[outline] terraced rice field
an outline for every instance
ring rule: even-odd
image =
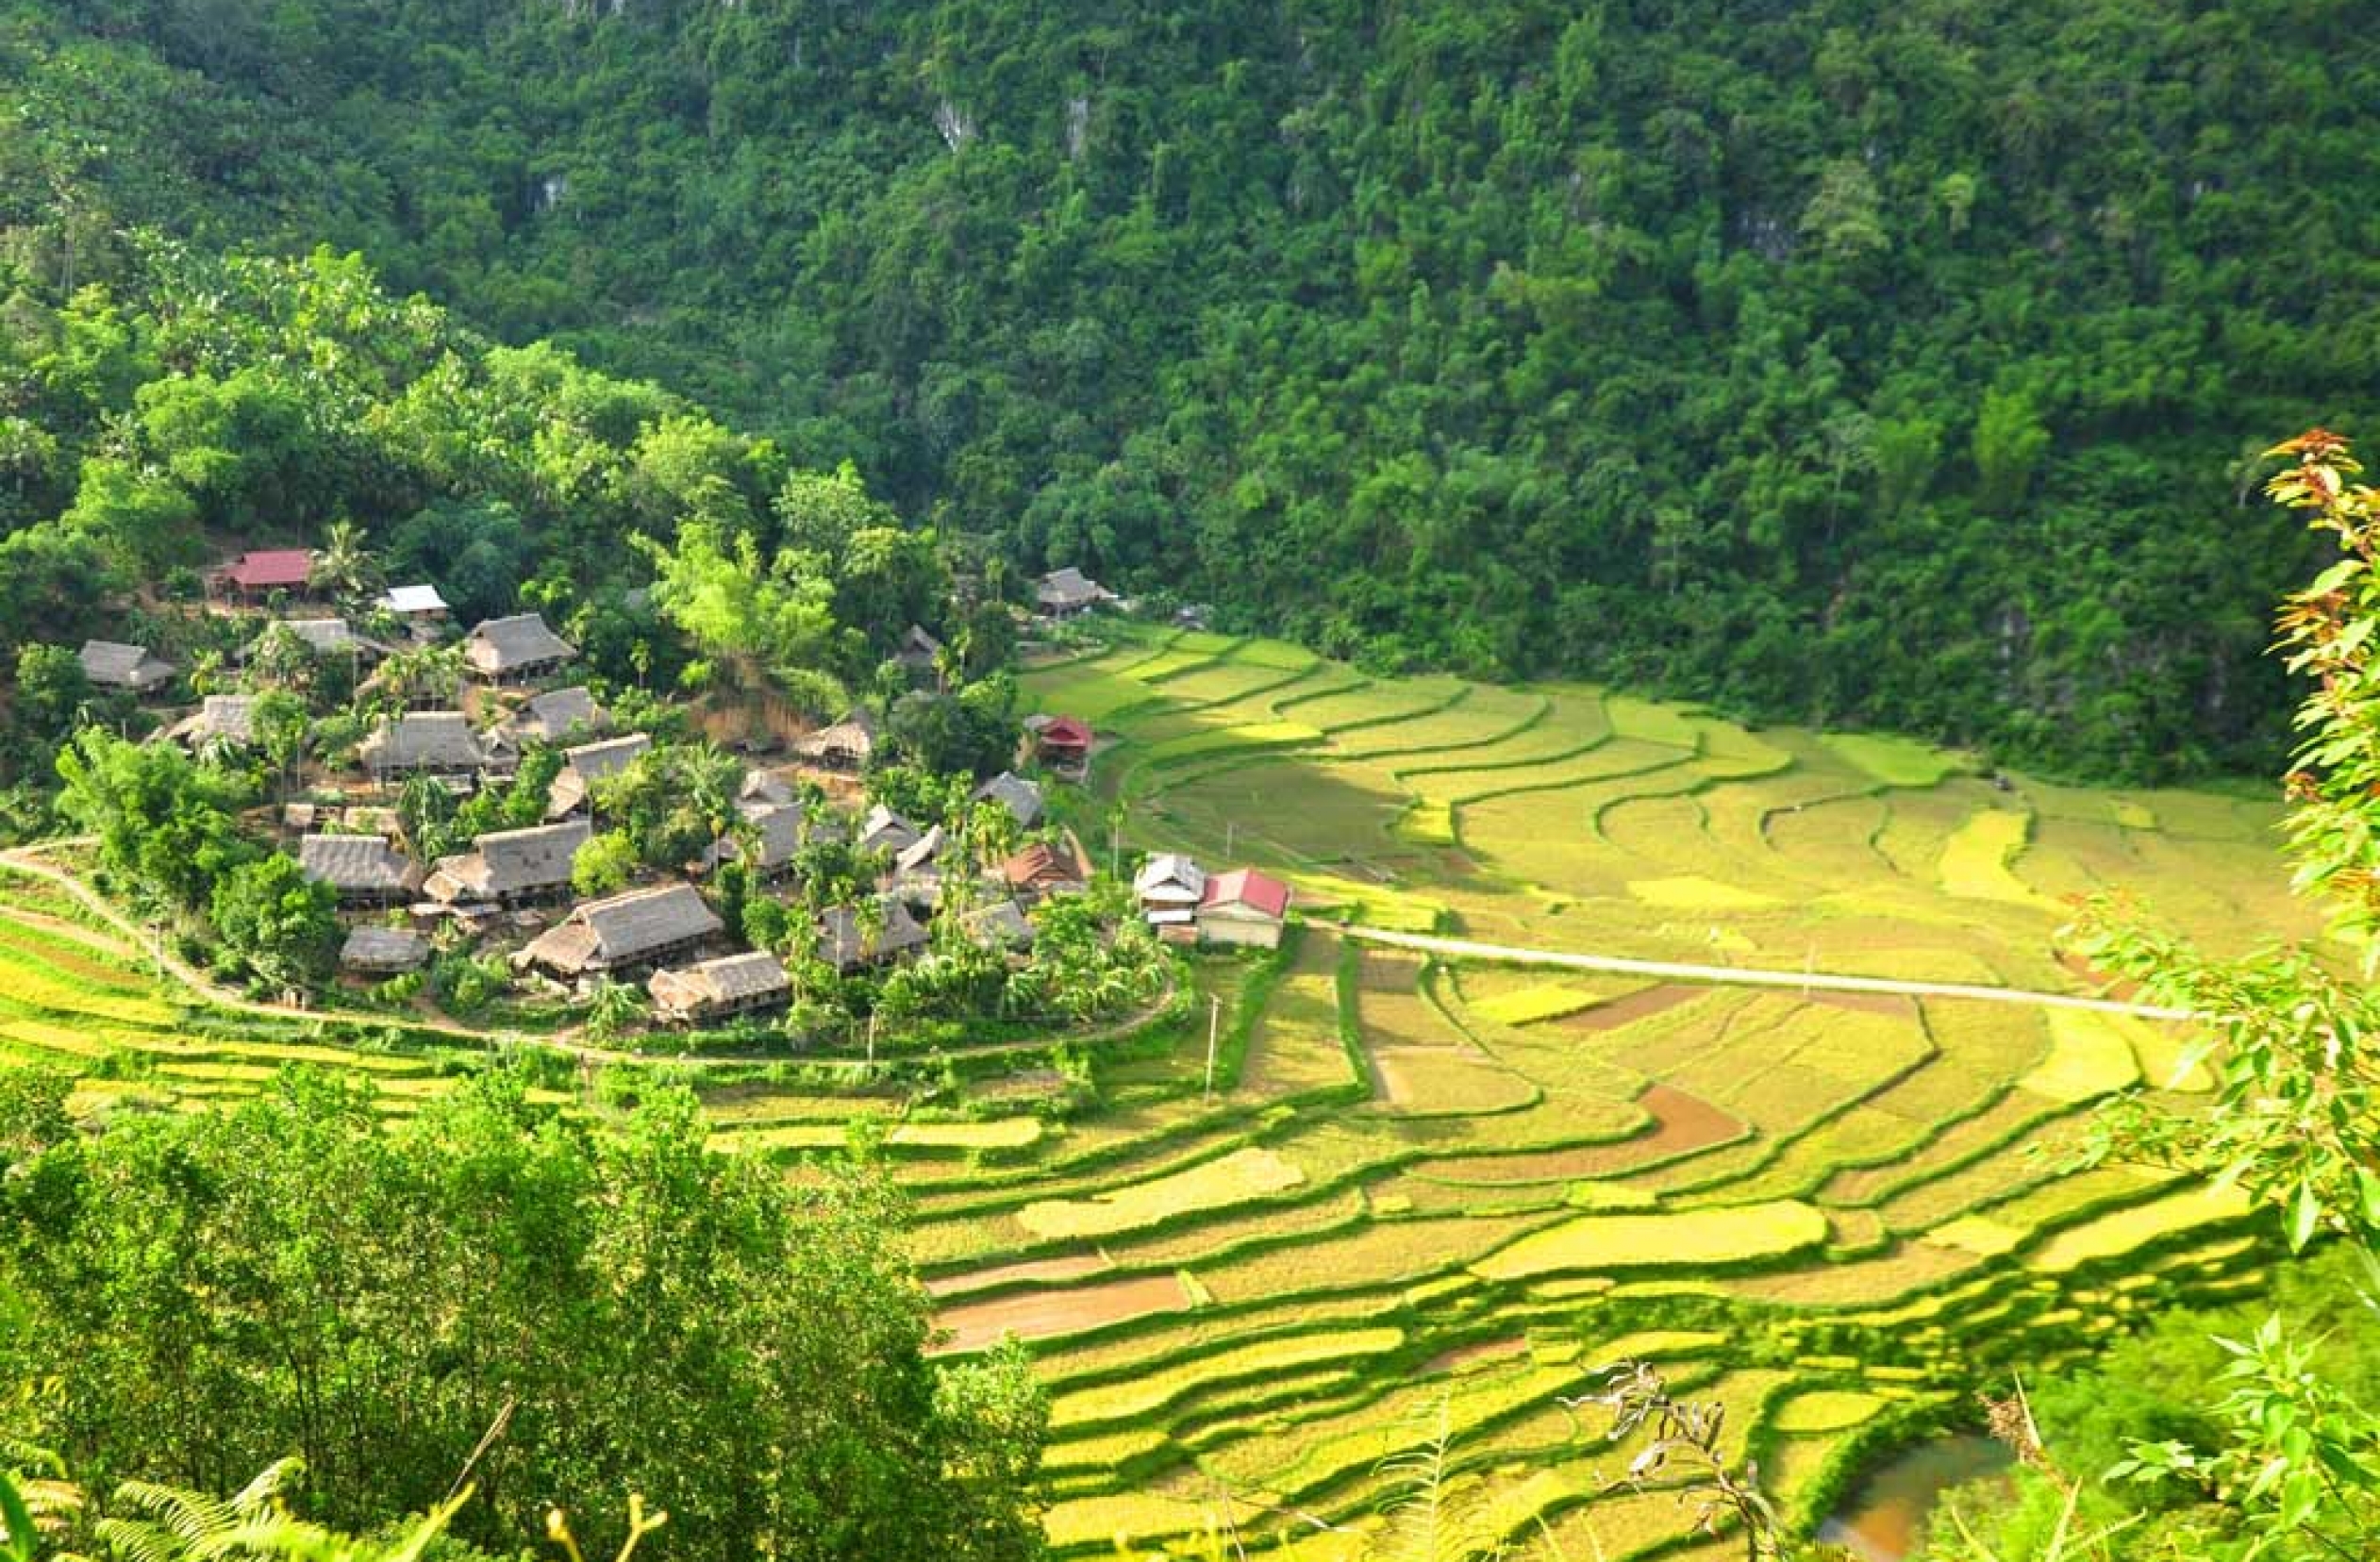
[[[1700,1394],[1723,1399],[1791,1513],[1813,1519],[1880,1439],[1961,1408],[2017,1366],[2082,1352],[2148,1306],[2239,1284],[2266,1255],[2261,1225],[2238,1205],[2126,1168],[2075,1175],[2062,1162],[2093,1102],[2131,1086],[2204,1090],[2173,1026],[1957,999],[1729,989],[1423,958],[1341,941],[1339,918],[1523,948],[2085,992],[2052,940],[2080,895],[2122,888],[2220,949],[2313,931],[2286,892],[2268,805],[2224,794],[2103,792],[1982,773],[1967,758],[1893,738],[1746,731],[1705,714],[1569,686],[1491,691],[1437,679],[1372,678],[1265,642],[1154,638],[1025,677],[1040,708],[1101,715],[1094,789],[1121,804],[1125,844],[1256,863],[1291,881],[1308,919],[1223,1101],[1230,1134],[1185,1173],[1176,1140],[1116,1146],[1069,1208],[1143,1208],[1135,1230],[1057,1241],[1008,1224],[1009,1246],[956,1240],[944,1222],[1015,1221],[1021,1205],[935,1214],[920,1236],[944,1286],[996,1274],[1056,1394],[1052,1538],[1069,1555],[1181,1544],[1225,1522],[1303,1557],[1345,1557],[1355,1541],[1301,1529],[1283,1510],[1373,1525],[1383,1460],[1447,1423],[1473,1517],[1514,1537],[1546,1524],[1573,1554],[1686,1554],[1670,1501],[1596,1495],[1628,1454],[1561,1406],[1618,1354],[1647,1355]],[[952,1312],[969,1345],[983,1338],[980,1290]],[[1017,1261],[1071,1265],[1036,1279]]]
[[[1197,962],[1240,1046],[1207,1096],[1202,1027],[1161,1053],[1099,1060],[1104,1107],[1068,1122],[1035,1114],[1029,1080],[977,1085],[984,1108],[963,1122],[905,1116],[901,1101],[748,1081],[708,1092],[721,1146],[796,1162],[870,1115],[918,1210],[913,1244],[956,1353],[1020,1338],[1053,1392],[1049,1532],[1062,1555],[1146,1555],[1228,1523],[1273,1555],[1342,1562],[1356,1542],[1283,1516],[1375,1525],[1383,1460],[1449,1429],[1460,1500],[1482,1527],[1516,1537],[1549,1529],[1572,1556],[1696,1555],[1672,1496],[1602,1494],[1634,1451],[1563,1405],[1621,1355],[1653,1359],[1679,1388],[1726,1403],[1735,1446],[1756,1456],[1790,1514],[1813,1519],[1878,1444],[1966,1406],[2014,1371],[2079,1353],[2158,1304],[2255,1285],[2269,1238],[2240,1205],[2125,1168],[2075,1175],[2062,1161],[2092,1103],[2129,1086],[2204,1091],[2178,1030],[2131,1020],[1960,999],[1750,989],[1421,958],[1341,937],[1337,918],[1532,949],[2084,992],[2051,937],[2077,894],[2123,888],[2219,948],[2311,929],[2287,895],[2267,805],[2225,794],[2104,792],[1980,773],[1965,758],[1891,738],[1746,731],[1704,714],[1569,685],[1494,690],[1445,678],[1376,678],[1265,640],[1147,634],[1024,676],[1029,700],[1099,727],[1092,789],[1118,806],[1123,843],[1259,864],[1294,884],[1307,923],[1259,980],[1257,957]],[[163,996],[134,955],[27,903],[0,922],[0,1057],[81,1069],[90,1105],[127,1096],[189,1106],[245,1094],[284,1059],[346,1066],[398,1112],[449,1085],[437,1056],[327,1046],[306,1023],[187,1012]]]

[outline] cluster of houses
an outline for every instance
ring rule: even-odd
[[[220,601],[253,607],[277,597],[303,600],[312,592],[316,556],[307,549],[253,550],[209,573],[206,581],[210,595]],[[85,675],[93,687],[148,696],[169,684],[180,669],[148,647],[95,638],[83,643],[77,656]],[[349,655],[360,663],[376,661],[391,653],[392,647],[359,634],[341,617],[319,615],[275,619],[245,653],[253,658],[274,634],[286,634],[314,655]],[[434,586],[419,584],[394,587],[374,599],[373,608],[395,620],[416,641],[434,638],[449,616],[449,607]]]
[[[817,918],[813,953],[843,974],[906,958],[928,943],[927,922],[948,911],[977,946],[1018,956],[1034,942],[1030,906],[1090,887],[1093,865],[1071,831],[1049,836],[1042,790],[1029,776],[1008,770],[977,787],[972,801],[997,806],[1036,839],[996,864],[975,860],[938,823],[924,828],[882,805],[855,819],[812,814],[784,773],[753,769],[740,789],[742,828],[714,843],[681,879],[571,904],[574,858],[594,833],[588,815],[597,788],[653,748],[644,733],[607,734],[607,716],[585,686],[556,687],[578,651],[534,612],[479,622],[458,642],[462,672],[475,688],[473,708],[410,710],[381,718],[357,750],[363,776],[382,789],[424,776],[460,791],[514,772],[527,744],[563,745],[540,824],[478,835],[465,851],[421,863],[406,851],[392,808],[291,804],[282,811],[300,868],[358,919],[341,953],[343,969],[375,978],[419,970],[434,954],[433,930],[450,924],[474,940],[507,927],[528,937],[509,959],[517,973],[571,988],[601,980],[643,980],[658,1019],[676,1023],[711,1022],[789,1002],[790,972],[774,954],[738,951],[697,882],[731,860],[767,880],[789,873],[801,848],[824,836],[889,860],[871,905],[831,906]],[[1143,916],[1168,940],[1274,947],[1290,903],[1286,885],[1245,868],[1210,876],[1185,856],[1153,857],[1136,880]],[[250,552],[209,576],[216,597],[247,606],[308,593],[313,557],[302,549]],[[1079,718],[1051,713],[1027,719],[1019,766],[1078,782],[1087,777],[1097,737]],[[792,744],[794,767],[814,773],[857,773],[874,760],[880,734],[872,716],[860,709]],[[258,737],[255,696],[213,693],[159,736],[195,749],[253,744]],[[79,657],[93,684],[147,695],[171,681],[177,670],[143,647],[93,640]],[[312,653],[376,659],[391,652],[334,617],[278,618],[264,634],[288,633]],[[397,586],[374,604],[418,641],[438,638],[449,611],[433,586]],[[1118,600],[1077,570],[1058,570],[1036,585],[1041,614],[1063,619]],[[913,625],[896,656],[917,677],[940,675],[944,647]]]
[[[1198,943],[1271,949],[1279,946],[1292,895],[1284,882],[1248,867],[1210,874],[1187,855],[1167,853],[1150,856],[1136,876],[1133,888],[1143,916],[1163,940],[1181,943]]]

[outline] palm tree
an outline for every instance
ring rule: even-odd
[[[741,817],[736,806],[740,794],[743,773],[742,762],[714,742],[705,742],[683,752],[678,774],[686,801],[697,811],[714,839],[726,834]]]
[[[394,693],[402,708],[418,705],[452,706],[464,675],[459,645],[442,644],[398,651],[387,657],[364,688]]]
[[[630,1022],[641,1017],[645,1011],[644,997],[635,987],[604,976],[598,979],[590,995],[586,1031],[590,1039],[600,1044],[607,1044]]]
[[[342,596],[358,596],[377,583],[380,573],[377,562],[369,552],[361,528],[352,520],[333,521],[326,532],[324,547],[316,554],[311,572],[312,578]]]
[[[210,647],[197,651],[193,656],[189,678],[193,691],[203,696],[223,691],[229,682],[225,672],[225,657],[221,652]]]

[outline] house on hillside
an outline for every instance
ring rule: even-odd
[[[217,592],[248,603],[258,601],[275,591],[303,595],[311,584],[312,554],[307,549],[253,550],[217,571],[211,579]]]
[[[877,742],[877,725],[874,717],[864,708],[855,709],[840,722],[800,739],[792,746],[792,753],[801,760],[822,768],[852,773],[863,771],[873,760]]]
[[[358,749],[362,766],[374,779],[385,783],[391,776],[420,774],[458,776],[474,774],[490,768],[496,757],[460,711],[418,711],[383,719]]]
[[[909,906],[931,911],[940,907],[943,889],[943,869],[941,859],[949,841],[944,828],[938,823],[896,855],[887,889]]]
[[[1079,893],[1088,889],[1093,869],[1078,839],[1069,831],[1058,844],[1037,842],[1017,853],[1001,865],[1001,877],[1020,900],[1028,901],[1063,893]]]
[[[463,660],[473,675],[491,682],[524,682],[556,673],[577,656],[576,649],[553,631],[538,613],[528,613],[485,621],[474,626],[462,643]]]
[[[573,686],[536,694],[506,719],[499,729],[506,740],[517,746],[530,742],[555,744],[572,736],[586,737],[602,730],[607,718],[585,686]]]
[[[449,607],[433,584],[415,584],[390,588],[374,600],[373,607],[396,618],[417,632],[426,630],[444,621],[450,612]]]
[[[747,770],[739,789],[739,801],[745,804],[777,806],[791,805],[797,801],[798,791],[790,781],[766,770]]]
[[[1063,619],[1074,617],[1118,600],[1115,594],[1071,565],[1045,574],[1036,583],[1036,603],[1039,613],[1045,618]]]
[[[1134,890],[1145,920],[1163,937],[1176,942],[1195,939],[1197,909],[1207,889],[1207,876],[1201,867],[1186,856],[1168,853],[1150,856],[1134,879]]]
[[[1197,907],[1196,924],[1200,940],[1207,942],[1274,949],[1280,941],[1291,895],[1288,885],[1253,869],[1238,869],[1209,877]]]
[[[912,623],[905,632],[894,652],[893,658],[909,675],[913,681],[932,681],[940,675],[939,658],[944,649],[943,643],[919,625]]]
[[[546,810],[548,820],[563,818],[586,806],[596,784],[624,773],[653,746],[650,738],[641,732],[565,749],[562,767],[550,784]]]
[[[389,906],[406,904],[424,882],[420,868],[382,836],[370,834],[321,834],[306,836],[299,840],[298,860],[307,880],[330,885],[342,906]]]
[[[836,839],[837,827],[826,823],[812,824],[799,804],[739,804],[750,850],[749,867],[763,879],[790,872],[798,851],[814,841]],[[713,871],[725,862],[746,860],[747,841],[733,833],[715,841],[704,856],[703,866]]]
[[[442,906],[474,905],[514,906],[564,894],[570,889],[575,854],[591,837],[591,825],[582,819],[554,824],[483,834],[474,839],[472,852],[439,858],[423,886],[429,899]]]
[[[1030,830],[1040,823],[1044,813],[1044,802],[1040,787],[1009,772],[1005,772],[977,787],[970,795],[971,803],[996,802],[1007,810],[1020,829]]]
[[[603,975],[626,978],[691,955],[724,931],[724,923],[692,887],[679,884],[625,892],[574,907],[567,920],[539,936],[511,958],[516,971],[538,969],[567,983]]]
[[[93,640],[84,641],[77,657],[88,681],[96,687],[147,694],[171,680],[176,670],[174,665],[140,646],[111,641]]]
[[[346,937],[338,960],[341,969],[358,974],[387,977],[417,970],[426,963],[432,951],[429,939],[419,932],[375,926],[358,926]]]
[[[246,695],[208,695],[203,698],[199,710],[166,727],[160,737],[199,754],[212,749],[251,747],[257,740],[255,719],[257,697]]]
[[[713,1022],[737,1015],[782,1005],[791,999],[791,982],[784,964],[774,955],[761,951],[730,955],[657,972],[647,984],[657,1019],[672,1024]]]
[[[820,915],[816,952],[819,958],[844,975],[862,967],[885,964],[926,944],[927,933],[898,897],[879,897],[882,929],[872,935],[866,932],[857,910],[846,906],[830,907]]]
[[[264,631],[246,649],[243,655],[252,658],[264,640],[276,633],[286,632],[316,655],[385,655],[387,649],[357,634],[345,619],[334,616],[281,620],[268,624]]]
[[[1025,728],[1033,758],[1051,772],[1079,782],[1086,775],[1095,739],[1090,724],[1073,716],[1058,715],[1027,719]]]
[[[968,911],[960,920],[961,928],[969,940],[980,948],[1014,953],[1030,949],[1035,938],[1035,928],[1014,900],[1004,897]]]
[[[861,821],[855,845],[856,850],[863,854],[885,853],[899,854],[916,843],[922,835],[914,824],[886,805],[879,804],[873,806]]]

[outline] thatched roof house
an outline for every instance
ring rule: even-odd
[[[739,801],[747,804],[778,806],[795,803],[798,794],[792,784],[782,777],[764,770],[746,771],[739,789]]]
[[[913,823],[886,805],[878,804],[871,808],[860,823],[855,848],[862,853],[887,852],[896,854],[906,851],[922,837]]]
[[[857,910],[845,906],[831,907],[820,915],[816,949],[818,957],[840,972],[848,972],[864,965],[881,964],[927,943],[926,932],[900,899],[889,896],[879,898],[883,929],[871,938],[864,932]]]
[[[692,888],[682,884],[630,891],[576,906],[565,922],[541,935],[512,958],[516,969],[538,967],[565,981],[605,973],[617,974],[646,970],[690,953],[724,930],[724,922]]]
[[[140,646],[92,639],[84,642],[77,656],[86,677],[93,686],[146,693],[170,680],[175,673],[175,666]]]
[[[424,886],[429,897],[441,903],[515,903],[563,892],[570,886],[575,853],[592,836],[590,824],[582,819],[554,824],[486,834],[476,837],[471,853],[440,858]]]
[[[816,766],[855,772],[865,768],[873,759],[877,740],[877,725],[873,716],[863,708],[853,710],[838,723],[799,739],[791,747],[796,756]]]
[[[317,656],[355,654],[375,657],[386,654],[388,648],[356,634],[346,619],[335,617],[282,620],[268,625],[245,650],[244,655],[252,660],[274,636],[285,633]]]
[[[1012,951],[1028,949],[1034,941],[1035,930],[1022,909],[1013,900],[1005,898],[977,907],[962,916],[961,926],[969,939],[981,948]]]
[[[474,626],[462,643],[464,663],[476,675],[489,680],[526,679],[556,671],[576,656],[576,650],[551,629],[538,613],[527,613],[485,621]]]
[[[382,836],[366,834],[318,834],[301,838],[297,858],[307,879],[330,885],[342,904],[394,905],[409,899],[422,883],[421,869]]]
[[[384,719],[359,747],[359,758],[365,770],[380,779],[397,773],[465,774],[487,768],[494,756],[460,711],[419,711]]]
[[[743,804],[738,806],[754,847],[750,864],[754,871],[766,875],[789,870],[796,854],[810,841],[835,839],[839,828],[831,824],[808,823],[804,807],[794,804]],[[705,855],[704,867],[714,869],[726,861],[745,859],[745,842],[733,833],[715,841]]]
[[[673,1023],[707,1022],[785,1003],[791,994],[791,982],[784,965],[774,955],[755,951],[656,972],[647,984],[658,1018]]]
[[[912,872],[927,869],[937,864],[948,842],[947,835],[942,825],[938,823],[932,826],[909,845],[897,853],[894,859],[896,872]]]
[[[912,623],[904,634],[895,651],[893,659],[913,676],[933,676],[938,669],[938,658],[944,649],[943,643],[919,625]]]
[[[562,767],[550,785],[546,809],[547,819],[559,819],[587,804],[595,784],[623,773],[653,747],[651,738],[641,732],[565,749]]]
[[[166,728],[162,736],[193,751],[222,746],[248,747],[258,740],[255,726],[256,697],[247,695],[208,695],[204,697],[199,710]]]
[[[1036,601],[1040,612],[1045,616],[1058,618],[1070,617],[1117,600],[1117,595],[1072,566],[1045,573],[1036,584]]]
[[[585,686],[574,686],[535,694],[501,725],[507,739],[516,743],[534,741],[553,744],[567,737],[599,731],[607,718]]]
[[[1058,893],[1079,893],[1088,888],[1093,870],[1079,841],[1069,832],[1059,844],[1034,843],[1002,863],[1001,874],[1010,889],[1023,896],[1037,897]]]
[[[978,786],[971,794],[971,802],[997,802],[1008,811],[1021,828],[1029,830],[1040,823],[1044,814],[1044,801],[1040,788],[1033,783],[1007,771]]]
[[[416,931],[362,925],[349,934],[342,946],[339,958],[341,968],[360,973],[392,975],[419,969],[428,960],[432,949],[429,939]]]

